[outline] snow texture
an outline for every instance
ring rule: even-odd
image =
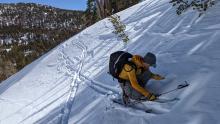
[[[176,15],[175,10],[169,2],[169,0],[146,0],[138,4],[119,13],[123,22],[127,26],[126,33],[130,39],[129,43],[125,46],[120,38],[119,38],[112,32],[114,28],[108,19],[104,19],[86,29],[69,39],[23,69],[5,81],[0,86],[0,124],[58,124],[62,123],[77,124],[147,124],[220,124],[220,111],[219,107],[220,103],[219,91],[220,87],[220,50],[219,52],[220,44],[220,4],[219,2],[199,18],[199,13],[192,11],[188,11],[180,16]],[[161,96],[161,99],[167,99],[178,98],[178,101],[161,103],[159,102],[144,102],[137,107],[152,110],[152,113],[147,113],[138,109],[123,106],[112,102],[111,98],[119,98],[121,91],[117,82],[108,73],[108,65],[109,55],[113,52],[118,50],[125,50],[135,54],[145,55],[148,51],[156,54],[158,67],[150,70],[166,77],[166,79],[161,81],[150,80],[146,87],[152,92],[157,94],[171,90],[186,80],[190,83],[190,87]]]

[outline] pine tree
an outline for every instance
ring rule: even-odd
[[[215,4],[215,0],[193,0],[190,2],[187,0],[172,0],[169,2],[173,4],[173,6],[177,6],[176,9],[177,7],[176,13],[179,15],[186,11],[190,8],[194,9],[192,10],[196,10],[201,14],[198,16],[201,16],[207,9],[211,7]]]
[[[98,11],[98,15],[100,18],[104,18],[111,15],[123,10],[140,2],[142,0],[96,0],[96,7]]]
[[[85,12],[86,19],[85,17],[86,20],[85,20],[87,24],[86,23],[87,26],[93,24],[98,21],[99,18],[98,18],[96,5],[95,0],[88,0],[87,3],[87,8]]]

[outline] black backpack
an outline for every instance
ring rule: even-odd
[[[133,65],[131,66],[134,67],[135,65],[135,71],[136,69],[135,63],[134,65],[132,62],[129,62],[129,58],[132,58],[133,55],[127,52],[123,51],[118,51],[116,52],[115,52],[110,55],[109,66],[109,74],[113,76],[114,78],[119,79],[120,79],[119,76],[119,75],[123,68],[125,64]]]

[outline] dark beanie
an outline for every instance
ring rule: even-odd
[[[152,66],[152,65],[156,65],[156,57],[153,53],[149,52],[144,56],[144,61]]]

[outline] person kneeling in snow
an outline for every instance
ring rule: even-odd
[[[152,67],[150,66],[156,67],[156,56],[152,53],[147,53],[145,57],[144,58],[141,56],[137,55],[133,55],[129,63],[125,64],[124,65],[119,75],[119,79],[118,80],[122,89],[123,93],[123,101],[126,105],[129,101],[129,99],[138,100],[142,100],[144,99],[152,101],[157,99],[156,95],[153,95],[155,94],[149,92],[145,87],[146,84],[150,79],[161,80],[165,78],[157,74],[152,73],[149,68]]]

